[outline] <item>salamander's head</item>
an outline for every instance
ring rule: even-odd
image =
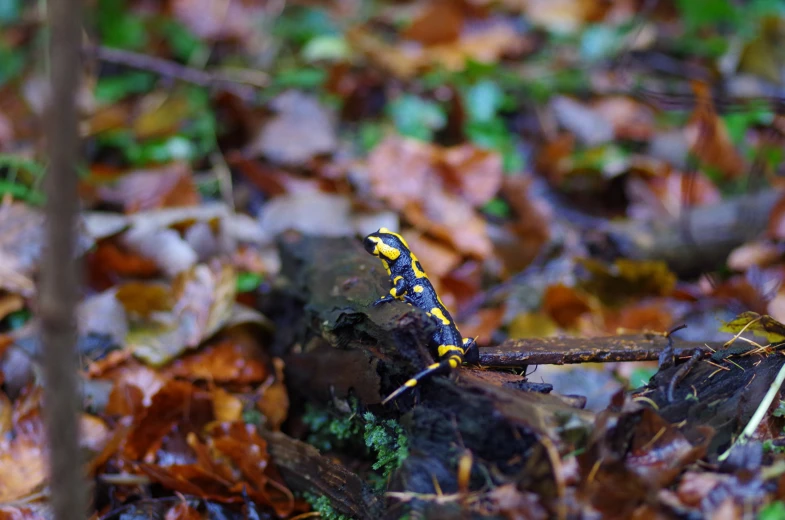
[[[401,235],[390,231],[385,228],[380,228],[377,232],[369,234],[364,240],[364,247],[369,253],[382,259],[389,263],[393,263],[408,252],[408,245]]]

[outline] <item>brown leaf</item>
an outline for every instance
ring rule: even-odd
[[[126,440],[123,451],[124,456],[134,461],[154,461],[165,437],[176,427],[178,435],[185,435],[190,431],[198,430],[214,419],[212,400],[209,393],[198,389],[188,382],[170,380],[153,396],[149,405],[136,414],[133,426]]]
[[[109,288],[123,278],[151,278],[157,275],[160,271],[158,267],[154,261],[124,248],[114,240],[108,239],[99,242],[96,249],[90,252],[86,257],[86,271],[92,287],[98,290],[103,290]]]
[[[724,123],[717,115],[709,86],[699,82],[694,82],[693,87],[696,97],[696,106],[685,130],[685,137],[689,143],[690,149],[701,161],[720,170],[728,179],[736,179],[746,171],[746,165],[743,159],[735,149]]]
[[[128,338],[129,348],[133,349],[134,355],[149,364],[157,366],[163,365],[175,358],[188,348],[195,348],[205,339],[212,335],[231,317],[236,291],[236,274],[231,266],[216,261],[209,264],[200,264],[178,276],[172,283],[172,293],[176,303],[168,314],[158,313],[154,320],[147,320],[143,328],[140,324],[130,332]]]
[[[190,167],[185,163],[177,162],[158,168],[133,171],[124,175],[112,186],[103,186],[98,188],[98,195],[102,201],[121,205],[126,213],[134,213],[168,207],[195,206],[200,202],[201,198],[194,183]]]
[[[467,186],[474,184],[477,175],[471,158],[482,158],[481,162],[489,159],[484,153],[471,153],[467,148],[454,152],[414,140],[392,136],[386,139],[375,148],[368,158],[368,177],[372,192],[379,198],[386,201],[393,209],[404,213],[413,225],[428,234],[449,243],[465,254],[485,258],[492,252],[485,222],[474,209],[472,202],[448,190],[450,179],[464,179],[461,167],[467,167]],[[488,172],[491,187],[479,194],[484,198],[491,189],[498,189],[496,178],[501,172],[500,168]]]
[[[231,338],[212,345],[208,345],[197,351],[186,355],[174,361],[166,371],[176,377],[194,380],[206,380],[221,384],[229,384],[246,385],[260,383],[267,377],[269,372],[263,352],[257,343],[240,339]]]
[[[562,329],[570,329],[575,327],[579,318],[584,314],[590,311],[590,307],[585,297],[577,292],[574,288],[568,287],[562,284],[548,286],[543,296],[542,310]]]
[[[243,404],[241,400],[220,387],[216,387],[212,390],[213,414],[216,420],[222,422],[228,422],[241,421],[243,409]]]
[[[522,36],[511,21],[501,16],[482,20],[468,20],[463,24],[459,38],[444,43],[431,45],[423,48],[405,44],[391,44],[384,41],[369,27],[360,26],[350,28],[346,33],[346,38],[351,46],[367,56],[372,62],[402,78],[409,78],[424,70],[431,68],[438,67],[453,71],[463,70],[469,61],[492,63],[506,55],[519,55],[529,49],[530,45]]]
[[[279,431],[281,426],[288,416],[289,406],[289,401],[288,392],[284,383],[284,362],[279,358],[274,358],[273,362],[275,369],[275,377],[266,387],[256,403],[257,408],[265,415],[268,423],[268,427],[274,431]]]
[[[427,46],[452,43],[459,38],[464,20],[464,14],[459,3],[449,0],[435,0],[425,4],[424,9],[419,14],[403,32],[402,37],[406,39],[416,41]]]

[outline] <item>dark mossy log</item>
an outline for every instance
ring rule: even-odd
[[[362,479],[344,467],[319,454],[316,448],[279,432],[261,431],[262,435],[268,443],[268,449],[277,467],[293,490],[328,497],[332,507],[342,514],[358,519],[378,519],[383,511],[383,502]]]
[[[301,316],[288,334],[295,347],[286,357],[289,387],[307,399],[323,401],[353,395],[379,415],[397,416],[407,431],[410,455],[388,484],[388,490],[416,494],[408,505],[424,511],[428,517],[453,507],[460,512],[465,505],[462,501],[427,500],[440,494],[455,496],[462,489],[470,493],[492,483],[508,483],[537,492],[548,509],[565,490],[558,467],[560,454],[574,449],[574,442],[588,435],[594,415],[571,406],[571,401],[552,394],[521,391],[514,383],[523,381],[522,376],[462,367],[450,376],[427,380],[386,407],[379,406],[380,400],[416,371],[432,361],[427,347],[434,325],[423,311],[397,301],[375,307],[371,304],[388,290],[389,280],[380,262],[366,253],[355,240],[286,236],[281,239],[282,259],[289,292],[301,303]],[[458,463],[470,454],[472,463],[466,478],[458,479]],[[403,512],[394,501],[387,510],[391,518]]]
[[[480,349],[480,358],[482,366],[513,367],[524,367],[528,365],[551,364],[562,364],[658,360],[668,344],[668,338],[663,335],[643,334],[588,338],[534,338],[507,340],[498,346]],[[721,345],[709,345],[702,343],[683,341],[672,338],[675,358],[688,357],[696,350],[704,350],[708,353],[718,349]]]

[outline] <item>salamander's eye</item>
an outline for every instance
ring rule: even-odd
[[[363,244],[366,251],[371,254],[372,254],[378,257],[379,253],[376,246],[378,238],[369,236],[364,239]]]

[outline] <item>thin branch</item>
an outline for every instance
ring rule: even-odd
[[[240,70],[233,74],[212,72],[189,67],[176,62],[148,55],[125,50],[98,46],[86,46],[81,51],[87,56],[93,57],[101,61],[125,66],[154,73],[160,76],[175,79],[206,88],[221,88],[231,92],[244,100],[250,100],[254,98],[257,89],[265,86],[268,80],[267,75],[261,72]]]
[[[49,168],[45,184],[47,200],[46,252],[42,265],[39,300],[45,395],[44,412],[47,426],[50,466],[51,506],[55,520],[84,519],[87,514],[87,498],[79,446],[79,419],[80,403],[78,393],[76,342],[77,334],[75,310],[78,296],[79,271],[76,259],[76,229],[78,214],[77,181],[77,163],[79,156],[78,123],[75,99],[80,75],[81,0],[49,0],[47,10],[50,33],[50,76],[51,96],[45,125],[49,156]]]

